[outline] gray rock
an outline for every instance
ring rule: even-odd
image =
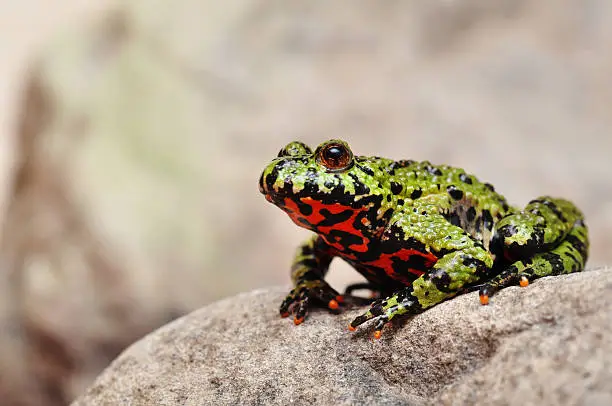
[[[578,274],[540,279],[526,288],[512,287],[499,292],[488,306],[480,306],[476,293],[467,294],[441,304],[418,316],[401,320],[385,330],[382,340],[371,339],[371,325],[351,334],[345,326],[364,309],[353,309],[335,317],[325,311],[314,311],[303,325],[296,327],[289,320],[278,318],[277,307],[286,291],[284,287],[254,291],[214,303],[169,324],[143,338],[120,355],[73,406],[100,405],[177,405],[360,404],[393,405],[405,404],[586,405],[612,404],[612,273],[610,269],[599,269]]]

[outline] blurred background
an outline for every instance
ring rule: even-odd
[[[256,288],[289,283],[288,268],[296,245],[308,235],[258,194],[257,181],[262,169],[288,141],[300,139],[314,146],[330,137],[346,139],[356,154],[418,159],[460,166],[492,184],[514,204],[523,205],[539,195],[551,194],[573,199],[584,211],[592,233],[590,268],[611,263],[612,205],[612,3],[608,0],[495,0],[361,1],[165,0],[55,0],[29,0],[18,2],[0,1],[0,270],[0,397],[2,405],[66,405],[127,345],[158,326],[212,301]],[[359,279],[345,265],[334,262],[330,278],[335,287]]]

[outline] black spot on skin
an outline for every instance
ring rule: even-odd
[[[534,249],[538,251],[542,249],[544,244],[544,227],[539,227],[534,230],[534,232],[529,236],[531,237],[527,242],[528,245],[533,246]]]
[[[436,167],[429,165],[428,164],[425,168],[426,171],[433,175],[438,176],[442,176],[442,173],[440,169]]]
[[[383,223],[387,223],[393,214],[393,210],[391,209],[387,209],[384,214],[383,213],[382,220],[385,222]]]
[[[319,227],[323,226],[325,227],[332,226],[336,224],[341,223],[347,220],[352,216],[354,211],[350,209],[345,210],[339,213],[334,214],[325,208],[320,210],[320,215],[324,216],[324,220],[323,220],[316,225]]]
[[[569,235],[566,237],[566,241],[574,247],[579,253],[583,258],[586,258],[587,248],[585,244],[579,239],[573,235]]]
[[[472,257],[465,255],[467,256],[462,256],[462,262],[464,266],[474,268],[478,268],[484,266],[484,264],[482,261]]]
[[[363,243],[363,239],[359,236],[340,230],[331,230],[327,236],[329,240],[337,242],[343,246],[343,247],[347,248],[352,245],[359,245]]]
[[[395,195],[396,195],[400,194],[403,189],[403,186],[400,184],[396,182],[392,181],[390,184],[390,188],[392,193]]]
[[[274,183],[275,183],[279,173],[278,166],[275,166],[270,173],[266,176],[265,180],[266,186],[268,191],[272,190]]]
[[[500,235],[504,238],[506,238],[514,236],[518,231],[518,229],[513,225],[512,224],[508,224],[508,225],[501,227],[499,230]]]
[[[294,266],[297,265],[301,265],[308,268],[313,269],[318,268],[318,264],[319,265],[317,260],[313,258],[305,258],[295,263]],[[320,278],[320,273],[319,276]]]
[[[390,164],[387,168],[387,172],[391,175],[395,174],[395,170],[399,168],[404,168],[416,162],[412,160],[399,160],[401,161],[396,161]]]
[[[452,225],[460,227],[461,225],[460,217],[455,213],[454,212],[445,217],[447,218],[447,219]]]
[[[483,217],[479,216],[475,219],[474,224],[474,228],[476,233],[481,233],[482,229],[482,218]]]
[[[521,245],[515,242],[513,242],[508,245],[506,240],[506,245],[505,249],[507,256],[513,259],[526,259],[531,257],[537,253],[543,251],[547,248],[544,244],[544,228],[535,228],[526,243]]]
[[[398,167],[406,167],[411,165],[415,163],[415,161],[414,160],[404,159],[405,160],[401,160],[397,161]]]
[[[438,269],[432,271],[428,276],[431,281],[436,287],[439,290],[443,292],[448,292],[449,290],[448,288],[451,282],[450,276],[443,270]]]
[[[464,173],[462,173],[459,175],[459,179],[463,182],[467,184],[472,184],[473,182],[471,177]]]
[[[552,253],[546,253],[541,256],[551,264],[552,272],[553,275],[557,275],[563,272],[564,270],[564,266],[562,258],[558,254]]]
[[[496,231],[491,238],[489,245],[489,251],[498,258],[503,252],[503,240],[501,236],[498,231]]]
[[[364,225],[364,222],[369,223],[372,225],[375,224],[376,219],[375,218],[375,212],[374,215],[368,211],[362,211],[357,214],[357,215],[353,223],[353,228],[360,230],[368,229],[368,226]]]
[[[447,191],[451,197],[455,200],[460,200],[462,199],[464,194],[462,190],[458,189],[457,187],[453,185],[449,185],[447,188]]]
[[[441,184],[438,184],[436,185],[438,190],[442,189],[441,188]]]
[[[466,218],[468,222],[469,223],[473,223],[474,220],[476,215],[476,212],[474,207],[470,207],[467,211],[466,214]]]
[[[392,268],[395,273],[402,277],[407,277],[411,278],[416,279],[416,275],[410,272],[409,269],[419,270],[425,272],[430,268],[426,265],[427,261],[426,258],[422,256],[418,255],[411,255],[407,260],[403,260],[396,257],[392,257]]]
[[[484,186],[492,192],[495,192],[495,189],[493,185],[489,183],[484,183]]]
[[[488,274],[489,270],[484,262],[475,258],[466,256],[462,258],[463,265],[471,268],[475,270],[475,275],[479,278],[483,278]]]
[[[489,210],[483,210],[483,215],[482,213],[483,221],[483,225],[485,229],[490,230],[493,228],[493,219]]]
[[[528,204],[539,203],[549,208],[560,221],[564,222],[568,221],[567,220],[561,211],[554,202],[553,202],[549,200],[533,200]]]
[[[301,214],[307,216],[311,215],[313,212],[312,206],[309,205],[304,203],[300,200],[299,200],[295,202]]]
[[[362,183],[360,182],[355,182],[354,184],[355,194],[360,195],[365,195],[369,193],[370,192],[369,188]]]
[[[578,260],[571,252],[567,251],[564,254],[568,257],[574,262],[578,262]]]
[[[373,302],[369,310],[374,316],[379,316],[385,313],[384,312],[381,302]],[[359,320],[357,321],[361,322],[361,318],[365,316],[359,316],[359,317],[354,320],[354,321]]]
[[[307,256],[313,253],[314,252],[312,247],[308,245],[304,245],[306,246],[302,246],[301,251],[302,255]]]
[[[387,195],[386,198],[387,202],[390,202],[391,200],[391,195]]]
[[[329,189],[332,189],[333,188],[335,184],[331,181],[325,181],[324,184],[325,187]]]
[[[359,165],[357,165],[357,169],[358,168],[365,173],[371,176],[374,176],[374,171],[369,168],[365,166]]]
[[[370,190],[366,185],[362,183],[356,175],[352,173],[348,174],[353,180],[354,187],[355,191],[355,194],[360,195],[369,194]]]
[[[414,189],[409,197],[413,200],[415,200],[421,197],[422,193],[422,189],[418,188],[420,189]]]
[[[402,205],[404,204],[404,200],[402,199],[398,199],[397,204],[401,206]]]

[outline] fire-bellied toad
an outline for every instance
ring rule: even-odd
[[[377,319],[374,336],[379,339],[384,325],[396,315],[418,313],[460,293],[479,288],[481,304],[487,304],[490,296],[500,289],[517,283],[522,286],[539,277],[582,271],[587,258],[588,236],[582,213],[570,201],[549,197],[540,197],[530,202],[522,210],[509,206],[503,196],[495,192],[493,186],[458,168],[415,161],[353,155],[348,145],[341,140],[330,140],[319,145],[314,152],[302,142],[289,143],[264,170],[258,186],[268,200],[284,210],[295,223],[316,233],[299,247],[291,269],[291,277],[295,286],[283,302],[279,310],[284,317],[293,312],[295,325],[303,321],[311,304],[318,303],[335,310],[352,290],[366,286],[380,295],[367,312],[353,320],[349,326],[351,330],[371,319]],[[340,295],[323,280],[333,257],[340,257],[354,267],[369,282],[348,287],[344,295]]]

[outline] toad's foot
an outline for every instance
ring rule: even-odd
[[[484,305],[489,304],[489,298],[496,292],[506,287],[519,284],[522,288],[528,286],[530,282],[541,277],[578,272],[584,269],[584,264],[586,260],[588,247],[588,237],[586,227],[582,221],[578,219],[573,226],[572,230],[556,248],[548,252],[543,252],[535,255],[529,259],[515,262],[487,283],[481,285],[479,290],[480,302]]]
[[[358,326],[372,319],[376,319],[375,330],[373,336],[378,340],[382,335],[382,331],[385,325],[395,316],[408,313],[416,314],[422,311],[417,299],[412,294],[412,287],[407,287],[397,292],[393,295],[385,299],[379,299],[372,303],[369,310],[352,321],[349,326],[349,331],[355,331]]]
[[[330,310],[337,310],[340,303],[344,302],[344,297],[328,285],[324,280],[316,280],[306,280],[298,282],[296,286],[287,296],[282,303],[279,310],[282,317],[287,317],[291,314],[294,314],[294,324],[298,325],[302,323],[306,317],[311,299],[326,304]]]

